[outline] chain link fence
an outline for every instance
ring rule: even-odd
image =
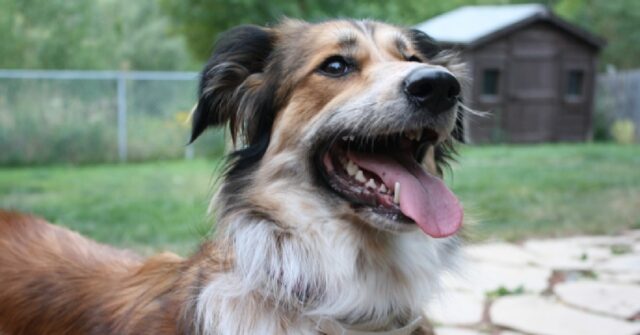
[[[49,163],[88,163],[186,158],[220,155],[225,147],[221,131],[210,131],[193,145],[186,146],[189,134],[188,114],[195,104],[198,73],[192,72],[144,72],[0,70],[0,165],[42,164]]]

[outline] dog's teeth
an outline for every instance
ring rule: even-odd
[[[355,176],[359,169],[358,167],[353,161],[349,160],[347,163],[346,168],[348,175],[352,177]]]
[[[344,141],[347,141],[348,140],[348,136],[343,136],[340,138]]]
[[[412,140],[413,140],[413,132],[411,131],[408,131],[404,132],[404,135],[407,139]]]
[[[398,182],[396,182],[395,185],[393,202],[398,205],[400,204],[400,183]]]
[[[421,139],[422,135],[422,129],[417,129],[419,130],[414,130],[406,131],[404,134],[404,136],[410,140],[414,141],[418,141]]]
[[[355,178],[358,182],[365,183],[367,181],[365,177],[364,176],[363,171],[358,169],[357,173],[355,174]]]
[[[379,192],[382,193],[386,193],[388,191],[385,185],[386,184],[381,184],[380,189],[379,187]]]
[[[375,183],[374,179],[369,179],[369,180],[365,185],[365,186],[374,190],[377,188],[377,184]]]
[[[349,142],[350,141],[354,141],[355,140],[355,136],[353,135],[349,136],[348,137]]]

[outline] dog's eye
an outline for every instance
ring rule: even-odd
[[[417,62],[421,63],[422,61],[421,59],[414,55],[411,56],[406,59],[406,60],[410,62]]]
[[[340,77],[345,75],[353,71],[354,67],[348,60],[341,56],[332,56],[325,60],[319,68],[319,71],[323,74],[332,77]]]

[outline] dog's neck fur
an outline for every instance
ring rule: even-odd
[[[376,230],[354,217],[347,215],[347,211],[322,200],[316,185],[312,185],[304,164],[297,160],[298,155],[282,153],[261,160],[260,166],[243,181],[244,189],[229,190],[229,181],[224,181],[215,203],[222,207],[234,206],[233,211],[218,207],[218,237],[227,240],[235,258],[233,271],[216,277],[207,284],[198,298],[196,316],[202,334],[242,334],[246,333],[277,334],[288,334],[287,329],[308,329],[308,334],[318,334],[317,323],[323,319],[331,319],[354,330],[383,331],[403,327],[421,314],[427,299],[437,285],[440,271],[450,265],[457,239],[432,239],[420,232],[393,234]],[[247,202],[240,204],[229,204],[227,192],[242,192]],[[284,315],[287,319],[277,319],[277,315]]]

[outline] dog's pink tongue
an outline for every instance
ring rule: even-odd
[[[428,173],[411,157],[391,157],[374,154],[368,154],[349,152],[347,156],[358,165],[378,175],[389,188],[393,190],[396,182],[400,182],[400,208],[403,214],[414,220],[419,227],[427,234],[436,238],[450,236],[458,231],[462,223],[463,213],[461,205],[456,197],[447,187],[441,179]]]

